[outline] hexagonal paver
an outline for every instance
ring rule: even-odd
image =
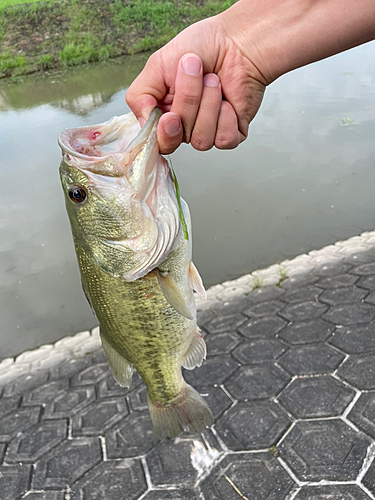
[[[315,275],[324,277],[340,275],[348,272],[352,267],[350,264],[347,264],[343,262],[333,262],[325,264],[313,270]]]
[[[193,370],[184,370],[184,377],[186,381],[194,387],[204,387],[213,384],[221,384],[232,374],[238,369],[238,365],[230,358],[224,358],[216,356],[217,357],[211,357],[205,360],[202,366]]]
[[[234,332],[225,332],[227,333],[216,334],[212,334],[208,337],[206,341],[207,351],[208,356],[215,355],[225,354],[229,354],[235,347],[243,341],[243,338]]]
[[[359,277],[347,274],[343,274],[345,275],[340,275],[332,277],[328,277],[320,280],[315,285],[322,288],[330,289],[353,286],[358,280]]]
[[[241,495],[251,500],[279,500],[287,498],[288,494],[294,485],[293,481],[272,455],[269,453],[258,453],[246,454],[239,453],[228,455],[214,468],[210,474],[201,484],[201,489],[206,500],[238,500]]]
[[[217,386],[211,386],[205,388],[200,391],[200,394],[207,403],[212,413],[215,421],[234,403],[221,388]]]
[[[4,443],[0,443],[0,466],[2,462],[5,454],[6,444]]]
[[[206,330],[210,333],[218,333],[234,331],[243,323],[246,321],[246,317],[239,313],[226,316],[218,316],[213,319],[205,326]]]
[[[277,367],[272,363],[268,362],[261,365],[250,365],[241,367],[225,384],[225,386],[229,392],[234,398],[242,401],[264,399],[276,396],[287,384],[291,378],[282,370]]]
[[[247,299],[248,303],[256,304],[267,301],[275,300],[282,296],[285,292],[281,287],[275,286],[262,286],[264,287],[257,288],[253,290],[247,295]]]
[[[79,372],[92,365],[92,360],[91,356],[86,356],[82,358],[74,358],[72,357],[65,362],[61,364],[51,371],[49,380],[59,380],[59,381],[68,377],[76,375]]]
[[[350,354],[370,353],[375,350],[375,324],[371,323],[372,324],[366,324],[354,325],[337,329],[332,335],[328,341],[329,343]]]
[[[365,500],[370,500],[370,497],[359,487],[352,484],[346,485],[338,485],[304,486],[297,494],[294,498],[294,500]]]
[[[369,263],[363,264],[354,268],[350,271],[352,275],[353,274],[362,276],[375,275],[375,262],[373,262]]]
[[[367,437],[358,433],[339,419],[330,420],[304,421],[297,422],[278,448],[281,456],[301,481],[319,481],[323,480],[340,481],[354,481],[358,474],[365,458],[370,441]]]
[[[109,372],[109,368],[108,363],[97,364],[93,365],[82,371],[76,374],[72,379],[72,386],[90,385],[94,384],[100,381],[106,377]]]
[[[355,425],[366,433],[370,436],[375,439],[375,392],[368,392],[362,394],[350,412],[348,417]]]
[[[307,286],[303,288],[298,288],[296,289],[292,288],[285,293],[280,299],[288,303],[293,303],[311,301],[316,301],[322,292],[322,290],[314,286]]]
[[[128,460],[114,461],[110,460],[101,463],[89,472],[84,475],[73,487],[71,496],[72,500],[90,499],[91,500],[131,500],[137,500],[147,489],[143,468],[140,460],[126,459]]]
[[[21,400],[21,397],[7,397],[9,398],[4,398],[0,399],[0,420],[4,417],[9,413],[18,408],[19,405]]]
[[[375,355],[364,356],[356,355],[351,355],[339,368],[337,372],[340,378],[341,378],[360,389],[369,390],[375,389]]]
[[[291,413],[297,418],[316,418],[338,416],[342,414],[353,399],[355,395],[355,391],[331,376],[320,376],[308,378],[296,378],[282,391],[277,400]]]
[[[371,304],[375,305],[375,291],[374,291],[370,293],[369,294],[365,299],[365,302]]]
[[[246,309],[245,308],[242,312],[250,317],[256,317],[271,316],[275,314],[285,307],[284,303],[277,300],[273,301],[268,301],[259,303],[255,305],[252,305]]]
[[[123,396],[127,395],[141,384],[142,380],[138,373],[134,371],[132,379],[131,386],[129,389],[120,386],[116,381],[111,372],[102,380],[97,384],[99,395],[99,397],[103,398],[110,397]]]
[[[67,420],[56,420],[54,421],[44,421],[32,426],[24,432],[18,432],[16,437],[12,439],[9,445],[6,456],[6,462],[12,463],[21,462],[32,463],[65,439],[67,434]]]
[[[197,311],[197,322],[200,328],[202,328],[215,317],[214,313],[211,308],[207,310]]]
[[[50,491],[36,492],[32,492],[27,494],[27,496],[22,497],[22,499],[33,500],[65,500],[65,492],[63,491],[56,491],[48,490]]]
[[[359,251],[345,257],[345,262],[352,264],[357,266],[363,263],[371,262],[375,261],[375,252],[372,250],[362,250],[364,251]]]
[[[27,429],[33,425],[38,421],[42,409],[38,406],[36,407],[20,408],[12,412],[7,414],[1,421],[0,430],[0,441],[8,442],[19,432],[21,432]]]
[[[348,304],[340,306],[334,306],[329,309],[322,317],[328,321],[332,322],[336,325],[348,325],[362,323],[368,323],[372,321],[375,317],[375,307],[369,304],[360,303],[356,304]]]
[[[276,334],[286,326],[287,322],[276,316],[269,317],[263,317],[259,319],[251,319],[246,322],[246,324],[242,325],[238,330],[241,334],[248,338],[272,338],[276,336]]]
[[[62,380],[57,380],[45,383],[39,387],[28,393],[24,396],[22,404],[23,406],[34,405],[34,406],[42,403],[46,403],[54,399],[60,390],[68,387],[68,382],[67,378]]]
[[[26,492],[28,488],[30,473],[31,475],[31,465],[16,465],[0,466],[0,498],[6,500],[18,500],[22,494]]]
[[[192,489],[188,489],[184,488],[184,489],[163,490],[159,489],[148,492],[144,498],[144,500],[198,500],[199,497],[197,495]]]
[[[363,485],[373,494],[371,495],[375,495],[375,463],[374,460],[362,480]]]
[[[118,422],[129,413],[128,408],[124,397],[118,397],[107,400],[95,401],[94,403],[75,414],[72,420],[72,435],[75,437],[83,435],[95,435],[102,434],[109,428]]]
[[[300,288],[305,287],[309,285],[312,285],[317,282],[319,278],[309,273],[302,273],[288,278],[281,283],[281,287],[285,289]]]
[[[275,403],[266,401],[262,402],[240,403],[232,407],[215,425],[216,430],[229,449],[236,451],[253,450],[268,448],[275,444],[287,429],[291,422],[287,414]]]
[[[76,413],[95,400],[95,388],[91,386],[89,387],[85,387],[63,390],[58,393],[55,398],[46,405],[45,412],[42,418],[56,418],[58,419],[70,416]]]
[[[368,290],[375,290],[375,276],[373,275],[371,276],[365,276],[361,277],[357,283],[357,286]]]
[[[319,318],[311,321],[291,323],[278,334],[277,336],[291,344],[295,345],[299,344],[316,343],[325,341],[334,330],[335,329],[334,325],[330,324]]]
[[[365,298],[368,292],[362,289],[355,287],[347,287],[343,288],[338,288],[331,290],[325,290],[318,300],[327,303],[331,305],[339,305],[349,303],[353,303],[361,301]]]
[[[322,315],[328,308],[328,306],[319,303],[315,301],[308,301],[304,302],[300,302],[295,304],[289,305],[278,314],[290,321],[305,321],[311,318],[316,318]]]
[[[139,456],[147,453],[160,441],[154,432],[150,417],[148,412],[137,412],[131,414],[126,418],[117,426],[106,433],[106,437],[107,453],[109,458],[123,458]]]
[[[40,460],[37,463],[34,475],[34,489],[63,488],[74,483],[77,479],[102,460],[100,441],[97,437],[83,438],[68,440],[65,441],[55,449],[52,450]]]
[[[304,375],[323,374],[331,372],[336,369],[343,360],[345,356],[325,344],[311,344],[313,345],[295,346],[291,347],[286,353],[279,358],[278,363],[281,366],[287,371],[294,375]]]
[[[264,361],[271,361],[276,359],[282,355],[288,348],[285,344],[275,339],[258,339],[244,343],[233,351],[233,355],[241,364],[253,364],[264,363]]]

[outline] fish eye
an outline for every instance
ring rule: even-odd
[[[75,203],[83,203],[87,196],[87,194],[86,190],[82,187],[73,186],[69,188],[69,196],[71,200]]]

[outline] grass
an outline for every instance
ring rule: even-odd
[[[234,4],[236,0],[61,0],[0,0],[0,78],[19,74],[102,61],[123,54],[130,54],[157,49],[166,43],[188,25],[207,17],[217,14]]]

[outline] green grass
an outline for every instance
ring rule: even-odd
[[[39,2],[50,2],[55,0],[0,0],[0,9],[16,5],[27,4]]]

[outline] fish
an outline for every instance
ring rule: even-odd
[[[184,431],[201,433],[214,422],[208,405],[196,390],[185,382],[181,367],[191,370],[201,365],[206,356],[206,346],[198,326],[193,290],[206,299],[206,293],[199,273],[192,261],[191,219],[187,203],[180,196],[177,180],[170,164],[160,153],[156,133],[161,111],[155,107],[142,129],[132,113],[114,117],[108,121],[98,125],[67,129],[60,134],[58,142],[63,154],[59,172],[81,277],[83,291],[99,323],[102,346],[114,377],[121,386],[130,388],[134,368],[138,373],[146,386],[149,411],[155,433],[162,439],[172,439]]]

